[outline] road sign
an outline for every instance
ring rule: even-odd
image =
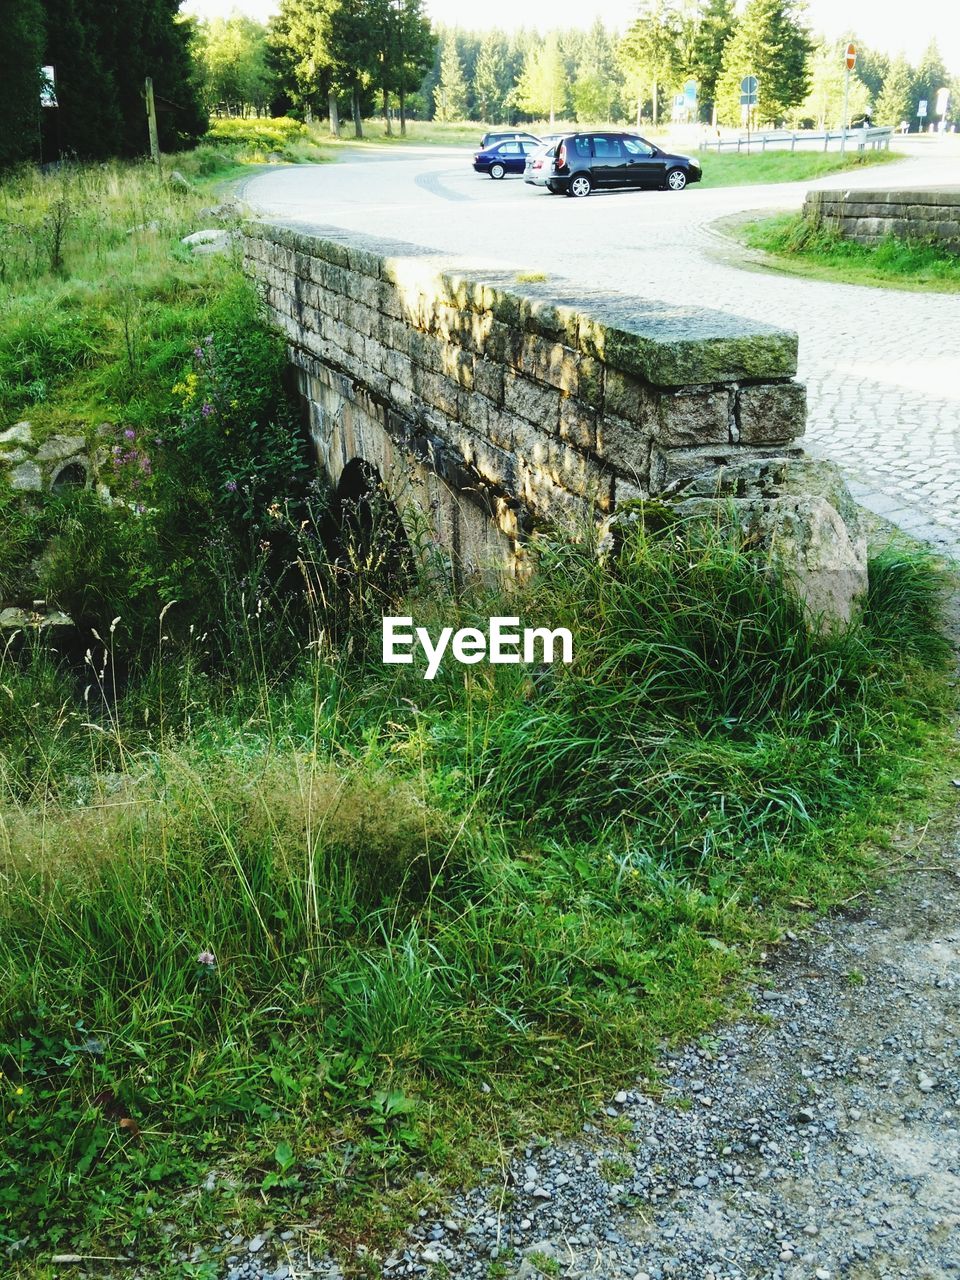
[[[741,105],[748,106],[753,106],[757,104],[757,98],[758,82],[756,76],[748,75],[741,80],[741,95],[740,99]]]
[[[920,100],[918,104],[917,113],[916,113],[919,118],[924,118],[927,114],[928,103],[927,100]]]
[[[950,93],[949,88],[942,88],[937,92],[936,105],[936,114],[942,117],[946,114],[949,105]]]
[[[698,89],[697,82],[691,79],[685,82],[683,86],[683,96],[686,101],[691,107],[695,105],[698,95]]]
[[[683,94],[681,93],[675,95],[674,102],[674,109],[681,110],[686,106],[686,100]]]
[[[846,48],[845,55],[846,68],[851,71],[855,68],[857,57],[857,52],[856,47],[853,43],[849,43]]]

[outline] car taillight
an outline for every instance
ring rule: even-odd
[[[562,169],[566,164],[566,155],[565,144],[561,144],[557,153],[557,166]]]

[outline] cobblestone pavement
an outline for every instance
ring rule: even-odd
[[[800,333],[800,374],[809,388],[808,451],[841,464],[856,497],[865,506],[952,555],[960,556],[960,295],[874,289],[778,275],[756,268],[756,256],[740,250],[713,229],[718,219],[755,209],[798,208],[809,186],[890,187],[960,183],[960,145],[950,138],[927,140],[899,162],[808,183],[666,192],[596,193],[584,202],[560,199],[513,179],[497,183],[473,174],[466,154],[429,148],[385,152],[336,165],[293,167],[248,179],[242,193],[256,210],[272,217],[315,221],[410,241],[460,255],[472,264],[541,271],[550,276],[673,302],[684,300],[782,325]]]

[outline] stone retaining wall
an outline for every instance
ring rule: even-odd
[[[876,244],[891,235],[901,239],[934,240],[953,252],[960,252],[960,187],[922,188],[894,191],[824,190],[808,192],[804,203],[804,216],[815,223],[836,231],[844,238],[868,245]]]
[[[572,525],[638,498],[722,492],[741,499],[784,477],[805,422],[805,389],[795,381],[797,339],[793,333],[692,306],[673,306],[554,282],[521,281],[512,273],[458,270],[445,258],[421,248],[340,231],[254,224],[245,237],[245,266],[263,284],[269,308],[288,339],[291,360],[321,464],[335,483],[357,457],[376,467],[407,523],[419,512],[422,531],[472,569],[496,562],[514,568],[527,532],[540,521]]]

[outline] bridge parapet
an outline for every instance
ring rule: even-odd
[[[690,305],[672,305],[510,272],[463,269],[462,263],[423,248],[330,228],[252,224],[245,238],[246,269],[262,282],[268,306],[285,335],[321,463],[335,483],[356,458],[377,469],[406,523],[413,508],[429,519],[429,536],[468,570],[522,564],[525,535],[540,521],[576,527],[637,499],[725,497],[735,502],[775,499],[789,483],[805,421],[805,388],[794,380],[798,338],[785,330]]]

